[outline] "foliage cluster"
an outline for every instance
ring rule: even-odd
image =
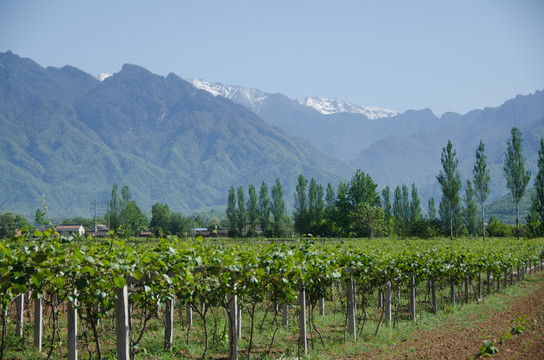
[[[304,284],[310,304],[316,304],[336,278],[344,282],[352,278],[365,290],[383,289],[388,282],[406,287],[412,279],[461,282],[468,276],[474,277],[487,271],[496,276],[501,276],[505,270],[531,262],[539,262],[544,253],[544,240],[516,241],[512,240],[460,241],[453,245],[446,241],[403,241],[357,242],[349,244],[315,244],[311,241],[283,244],[204,243],[200,240],[189,242],[173,237],[162,238],[154,244],[130,243],[109,238],[101,242],[77,242],[48,231],[22,235],[0,243],[0,311],[3,316],[11,301],[18,295],[30,290],[35,298],[46,293],[56,295],[48,305],[58,317],[59,304],[66,300],[76,304],[86,327],[92,331],[97,348],[100,352],[100,341],[96,330],[99,320],[113,311],[115,288],[124,287],[129,277],[140,280],[133,288],[130,302],[140,326],[133,326],[131,346],[133,352],[137,352],[138,332],[145,331],[147,321],[173,296],[189,306],[204,320],[208,314],[206,309],[219,307],[229,311],[229,294],[237,294],[243,306],[250,307],[269,300],[275,304],[290,303],[295,299],[300,285]]]

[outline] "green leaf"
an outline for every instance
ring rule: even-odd
[[[124,277],[120,276],[118,276],[114,278],[114,285],[118,288],[122,288],[126,285],[126,281]]]

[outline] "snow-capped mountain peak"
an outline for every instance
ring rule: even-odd
[[[200,79],[187,79],[193,86],[199,89],[204,90],[215,96],[222,96],[237,103],[242,104],[258,114],[270,95],[261,90],[218,83],[213,83]],[[393,110],[369,106],[363,106],[355,105],[337,98],[326,98],[309,96],[302,100],[295,100],[300,104],[311,108],[323,114],[348,113],[362,114],[372,120],[395,116],[400,113]]]
[[[100,81],[103,81],[108,78],[114,75],[109,73],[103,72],[95,76],[95,78]]]
[[[241,104],[249,108],[257,114],[261,108],[265,103],[268,97],[266,93],[257,89],[253,89],[239,86],[227,85],[219,83],[213,83],[200,79],[187,79],[191,83],[197,88],[208,92],[215,96],[222,96],[237,103]]]
[[[396,116],[400,112],[393,110],[370,106],[363,106],[357,105],[335,98],[327,98],[309,96],[302,100],[298,100],[299,104],[312,108],[321,113],[326,115],[338,113],[350,113],[363,114],[369,119],[373,120],[381,118]]]

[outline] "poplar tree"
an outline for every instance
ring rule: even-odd
[[[308,191],[308,214],[309,218],[308,225],[308,230],[314,235],[320,231],[320,226],[323,213],[324,206],[325,206],[323,198],[324,193],[323,188],[313,177],[310,181]]]
[[[394,228],[396,233],[400,236],[404,236],[404,220],[403,222],[404,214],[404,210],[402,198],[402,193],[401,189],[398,185],[395,189],[392,209],[392,213],[394,218]]]
[[[229,231],[230,236],[233,236],[237,234],[236,213],[236,196],[234,186],[230,186],[227,200],[227,204],[226,215],[230,228],[230,233]]]
[[[507,183],[507,188],[509,189],[515,203],[516,211],[516,230],[517,238],[520,239],[519,224],[519,203],[524,194],[527,185],[530,179],[530,172],[525,170],[525,159],[522,153],[522,132],[514,126],[511,131],[511,139],[508,140],[504,163],[504,172]]]
[[[248,232],[248,236],[255,236],[256,232],[256,227],[259,216],[258,199],[255,186],[250,183],[248,191],[248,197],[246,209],[247,213]]]
[[[308,214],[308,210],[307,187],[308,181],[303,175],[299,175],[298,180],[295,191],[294,198],[294,210],[293,214],[294,220],[294,227],[296,232],[300,234],[304,234],[307,232]]]
[[[485,241],[485,203],[490,192],[489,187],[490,177],[486,162],[485,148],[484,144],[482,140],[480,140],[480,144],[476,150],[476,161],[472,172],[473,174],[474,191],[476,200],[480,205],[481,211],[481,216],[482,236]]]
[[[121,212],[122,210],[118,190],[118,186],[115,182],[112,187],[110,205],[110,229],[116,232],[119,228],[121,223]]]
[[[428,201],[428,219],[431,220],[435,220],[436,218],[436,207],[434,198],[430,197]]]
[[[530,212],[528,216],[527,221],[528,225],[530,223],[536,227],[534,236],[544,236],[544,139],[540,139],[540,146],[538,162],[538,172],[534,182],[535,194],[532,199],[532,203]]]
[[[284,196],[284,191],[279,178],[276,178],[275,184],[272,188],[271,192],[272,198],[271,211],[274,223],[273,222],[273,226],[274,236],[278,237],[282,235],[283,229],[283,218],[285,214],[285,204],[283,196]]]
[[[243,187],[239,186],[237,190],[237,199],[236,222],[236,226],[240,234],[240,236],[243,236],[246,225],[246,218],[247,216],[245,208],[244,192]]]
[[[415,183],[412,184],[411,193],[410,214],[410,222],[413,224],[419,219],[421,218],[421,206],[417,188],[415,184]]]
[[[441,161],[443,168],[439,173],[437,179],[441,186],[443,195],[441,203],[447,208],[450,232],[450,239],[453,239],[453,225],[454,211],[459,203],[459,192],[462,185],[460,175],[458,169],[457,170],[458,162],[455,151],[450,140],[446,147],[442,149]]]
[[[390,188],[391,187],[387,186],[382,190],[381,194],[382,196],[382,208],[384,211],[384,218],[388,224],[392,214],[392,210],[390,196]]]
[[[270,198],[268,194],[268,188],[267,184],[263,181],[260,188],[259,192],[258,201],[258,213],[259,221],[261,225],[261,230],[265,235],[268,233],[270,221],[271,205]]]
[[[476,231],[477,225],[477,214],[478,210],[476,202],[474,198],[474,189],[470,180],[467,180],[467,183],[463,199],[464,203],[464,215],[465,225],[469,235],[470,236],[474,235]]]

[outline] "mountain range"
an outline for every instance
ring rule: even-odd
[[[442,148],[451,140],[457,153],[461,175],[464,180],[470,179],[476,150],[480,139],[485,143],[488,162],[492,175],[490,200],[495,200],[508,194],[502,172],[503,158],[511,128],[515,126],[520,128],[525,137],[524,150],[528,167],[535,174],[540,138],[544,136],[544,91],[524,96],[519,95],[498,107],[471,111],[463,115],[450,112],[438,117],[430,109],[412,110],[400,113],[393,110],[353,105],[340,100],[309,97],[302,101],[290,99],[280,94],[269,94],[259,90],[230,85],[216,84],[194,79],[190,81],[197,87],[217,96],[224,96],[249,108],[269,123],[284,129],[290,134],[308,140],[321,149],[366,172],[381,186],[389,185],[393,187],[398,185],[416,183],[423,198],[434,197],[439,200],[440,192],[436,178],[441,167],[440,158]]]
[[[294,139],[280,129],[270,126],[247,108],[222,97],[215,97],[173,74],[163,78],[135,65],[124,65],[121,71],[101,81],[86,73],[70,66],[44,68],[32,61],[9,52],[0,54],[0,178],[0,209],[31,214],[40,207],[44,193],[49,211],[56,216],[89,216],[91,201],[108,199],[113,184],[128,185],[137,203],[147,212],[155,202],[168,203],[173,211],[190,211],[205,207],[225,205],[229,186],[248,186],[251,182],[258,187],[264,181],[270,186],[279,177],[285,189],[286,200],[290,201],[299,173],[317,179],[320,183],[337,182],[352,174],[353,168],[318,149],[302,139]]]
[[[481,138],[484,142],[492,175],[491,201],[507,194],[502,174],[502,159],[511,127],[518,126],[524,134],[524,149],[529,169],[535,174],[540,138],[544,136],[544,91],[539,91],[509,100],[499,107],[472,111],[466,114],[446,113],[438,118],[430,109],[399,111],[351,104],[340,99],[311,97],[299,100],[244,87],[212,83],[197,79],[185,80],[172,73],[165,77],[154,74],[139,66],[127,64],[118,73],[93,76],[71,66],[45,68],[28,59],[7,52],[0,54],[0,179],[0,211],[15,211],[30,216],[40,205],[44,194],[50,211],[57,216],[89,216],[91,201],[108,199],[113,183],[129,186],[135,200],[147,212],[155,202],[167,202],[172,210],[189,212],[208,207],[225,206],[229,186],[260,185],[263,180],[270,186],[278,176],[286,189],[285,200],[290,206],[298,175],[313,177],[323,185],[349,179],[357,167],[369,174],[381,186],[416,183],[425,205],[427,197],[440,197],[436,176],[440,168],[441,149],[451,139],[459,159],[459,168],[464,181],[471,177],[475,150]]]

